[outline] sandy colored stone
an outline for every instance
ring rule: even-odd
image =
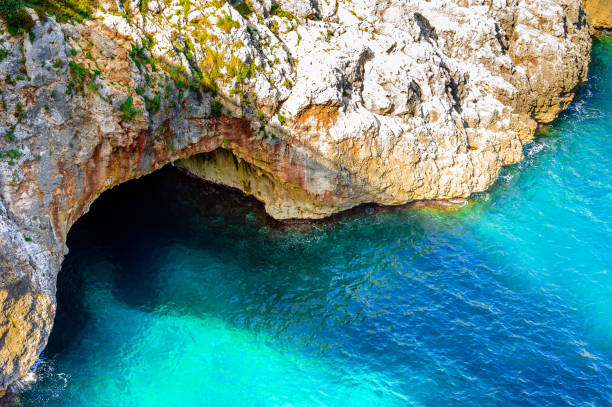
[[[18,289],[14,288],[10,291],[6,289],[0,290],[0,368],[3,373],[0,377],[5,381],[0,381],[0,388],[5,389],[10,382],[5,379],[13,380],[24,375],[35,361],[45,345],[52,326],[55,313],[54,299],[42,294],[35,294],[26,292],[19,296]]]
[[[593,27],[598,28],[603,28],[612,29],[612,1],[608,0],[582,0],[585,10],[589,15],[591,19],[591,23]]]

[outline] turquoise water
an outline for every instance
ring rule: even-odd
[[[365,208],[317,225],[280,225],[265,217],[261,205],[223,188],[204,185],[170,168],[105,193],[69,235],[69,253],[58,281],[59,312],[49,345],[37,366],[35,379],[9,401],[16,405],[83,406],[339,406],[549,405],[612,406],[612,75],[612,36],[596,39],[590,79],[575,102],[538,140],[525,148],[526,161],[505,170],[495,186],[458,211],[426,208],[381,209]]]

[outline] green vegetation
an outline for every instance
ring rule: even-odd
[[[0,158],[7,158],[12,161],[13,160],[19,159],[23,154],[18,150],[14,149],[11,149],[5,152],[0,151]]]
[[[185,15],[187,15],[189,12],[191,5],[190,0],[179,0],[179,2],[183,8],[184,10]]]
[[[251,70],[249,65],[247,65],[241,60],[237,56],[232,56],[226,68],[228,73],[231,77],[236,78],[236,81],[240,83],[241,82],[246,79],[249,74]]]
[[[189,84],[189,80],[185,68],[181,65],[176,66],[168,64],[163,64],[162,67],[164,71],[166,71],[174,83],[176,88],[180,90],[184,88]]]
[[[225,16],[217,20],[216,26],[220,28],[227,33],[229,33],[232,29],[233,28],[239,28],[240,24],[236,21],[232,19],[229,15],[225,15]]]
[[[98,88],[94,79],[102,73],[98,69],[91,71],[83,66],[73,61],[69,61],[69,72],[72,80],[68,83],[68,87],[65,94],[72,94],[73,90],[77,90],[83,92],[86,86],[93,91],[97,93]]]
[[[279,7],[275,6],[271,8],[270,14],[278,16],[282,18],[286,18],[290,20],[290,21],[293,20],[298,21],[297,17],[290,12],[283,10]]]
[[[211,6],[218,8],[222,7],[226,2],[225,0],[212,0],[210,3]]]
[[[141,48],[134,44],[131,44],[131,50],[129,51],[129,55],[136,65],[141,72],[144,63],[151,65],[153,71],[156,71],[155,64],[155,60],[147,55],[146,50],[154,45],[151,38],[147,37],[147,42]]]
[[[17,122],[10,127],[7,131],[4,136],[4,140],[7,142],[13,142],[15,139],[14,133],[16,128],[18,124],[20,124],[23,118],[25,113],[22,104],[18,102],[16,106],[16,110],[15,111],[14,116],[17,117]],[[18,158],[22,154],[15,150],[10,150],[4,153],[0,153],[0,158],[9,157],[10,159],[9,164],[12,165],[14,164],[13,159]]]
[[[235,88],[230,91],[231,95],[239,95],[241,104],[246,104],[246,97],[242,85],[247,78],[256,74],[259,67],[252,61],[247,65],[234,54],[234,50],[243,47],[242,41],[235,41],[229,53],[227,48],[220,49],[212,45],[218,43],[216,36],[210,33],[210,23],[206,18],[197,23],[192,37],[187,36],[185,43],[168,56],[171,58],[179,53],[183,53],[189,62],[188,66],[174,65],[162,59],[153,57],[150,51],[155,44],[152,36],[144,37],[142,47],[134,44],[128,49],[129,55],[145,78],[146,85],[136,90],[148,112],[152,115],[161,109],[162,97],[167,100],[171,98],[170,86],[163,87],[161,80],[165,77],[164,70],[174,83],[177,91],[169,102],[169,106],[174,106],[181,101],[187,91],[217,93],[220,82],[233,83]],[[7,22],[11,33],[30,35],[31,40],[35,39],[32,30],[34,22],[30,15],[32,9],[43,18],[47,15],[55,16],[58,21],[81,21],[91,17],[100,0],[0,0],[0,18]],[[93,44],[89,40],[89,46],[78,52],[73,48],[69,48],[68,60],[54,59],[41,64],[43,68],[67,69],[70,79],[67,85],[66,94],[71,95],[77,92],[94,92],[101,96],[99,90],[100,82],[97,78],[102,75],[95,59],[99,51],[93,51]],[[119,107],[122,120],[130,120],[137,114],[143,114],[141,110],[134,108],[133,92]],[[228,15],[224,15],[217,20],[216,26],[226,33],[240,27],[240,23],[234,20]],[[252,14],[254,10],[249,0],[234,1],[239,4],[235,6],[241,15],[246,16]],[[20,74],[7,76],[6,82],[14,84],[21,80],[28,80],[23,58]],[[221,114],[222,104],[215,100],[211,108],[214,115]],[[17,125],[13,125],[3,137],[7,140],[14,141],[14,132]],[[273,11],[278,16],[295,19],[292,14],[277,8]],[[210,0],[209,5],[220,7],[226,4],[227,0]],[[119,0],[127,15],[131,14],[128,0]],[[186,13],[191,6],[191,0],[179,0]],[[9,55],[9,51],[0,48],[0,62]],[[140,5],[142,13],[146,11],[147,2],[143,1]],[[201,54],[196,52],[193,42],[201,46]],[[85,59],[76,58],[78,54]],[[161,74],[153,74],[162,70]],[[200,55],[197,61],[195,55]],[[156,88],[154,82],[159,82]]]
[[[4,140],[7,142],[11,142],[15,140],[14,133],[17,124],[13,124],[6,133],[4,137]]]
[[[249,4],[248,0],[245,0],[242,4],[235,6],[235,8],[243,17],[247,17],[250,14],[254,12],[253,7]]]
[[[269,27],[270,31],[277,35],[281,34],[280,33],[278,23],[275,19],[274,21],[272,21]]]
[[[145,100],[145,104],[148,112],[151,114],[153,114],[157,113],[160,109],[161,103],[161,92],[157,91],[155,97],[151,98],[147,97],[148,96],[143,96]]]
[[[9,33],[15,35],[30,31],[34,25],[34,21],[25,9],[25,5],[23,0],[3,0],[0,4],[0,17],[6,22]]]
[[[211,105],[211,112],[213,116],[218,116],[221,114],[223,105],[218,101],[216,99]]]
[[[205,56],[203,60],[200,64],[201,80],[201,84],[202,88],[216,95],[217,89],[216,80],[222,76],[221,71],[225,64],[224,58],[222,54],[210,48],[205,48]]]
[[[140,7],[139,5],[140,11],[141,13],[145,13],[149,11],[148,5],[148,1],[144,0],[140,2]]]
[[[134,108],[132,95],[130,96],[120,105],[119,109],[122,114],[121,113],[121,118],[124,120],[130,120],[137,114],[142,114],[142,111]]]
[[[280,112],[279,114],[278,112],[277,117],[281,125],[284,126],[286,123],[286,119]]]
[[[82,82],[83,80],[89,76],[89,70],[86,68],[73,61],[70,61],[69,65],[70,71],[72,75],[74,80],[78,82]]]
[[[33,9],[40,15],[54,15],[60,21],[81,21],[91,17],[93,11],[97,6],[98,0],[3,0],[0,3],[0,16],[7,24],[9,33],[16,35],[25,33],[30,31],[34,25],[34,21],[24,7],[29,7]]]
[[[27,4],[40,13],[50,14],[56,16],[59,21],[68,21],[72,20],[81,21],[90,18],[94,10],[98,5],[98,0],[26,0]]]

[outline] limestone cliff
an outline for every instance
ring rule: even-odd
[[[591,19],[591,25],[596,28],[612,29],[612,0],[583,0],[583,4],[585,9],[587,13]]]
[[[55,282],[66,250],[66,237],[70,228],[102,191],[176,161],[200,176],[237,187],[263,201],[269,214],[278,218],[320,218],[362,203],[402,204],[413,200],[466,197],[493,184],[501,167],[523,159],[522,145],[532,140],[537,123],[551,121],[572,99],[575,88],[586,79],[590,49],[589,26],[579,0],[255,0],[231,3],[220,0],[103,1],[94,18],[82,23],[59,23],[52,17],[40,17],[31,12],[36,23],[29,34],[9,35],[0,21],[0,378],[0,390],[26,373],[46,344],[55,311]]]

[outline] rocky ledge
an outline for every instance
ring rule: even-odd
[[[589,21],[578,0],[253,0],[230,3],[223,0],[116,0],[102,1],[92,18],[81,23],[58,23],[54,17],[28,11],[35,23],[29,34],[11,35],[0,21],[0,356],[0,390],[27,373],[47,342],[55,312],[55,287],[69,229],[102,191],[173,162],[204,178],[236,187],[262,200],[271,216],[278,218],[321,218],[366,202],[394,205],[416,200],[464,197],[487,188],[496,180],[501,167],[523,159],[522,146],[532,140],[537,124],[552,121],[572,100],[575,88],[586,79],[590,50]]]

